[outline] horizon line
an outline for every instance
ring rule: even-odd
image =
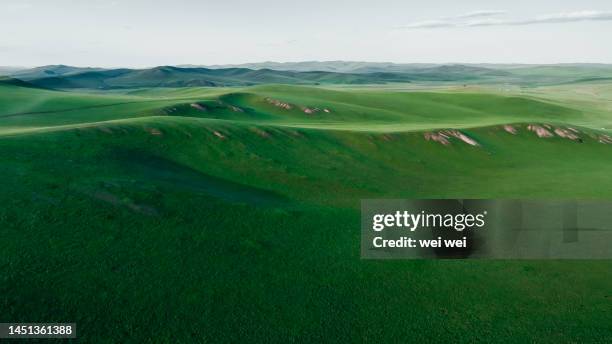
[[[402,62],[380,61],[352,60],[298,60],[294,61],[286,61],[282,62],[276,61],[266,61],[252,62],[230,63],[200,64],[191,63],[169,64],[165,64],[142,66],[119,66],[117,65],[104,67],[93,65],[67,64],[63,63],[54,63],[38,65],[0,65],[3,68],[20,68],[25,69],[38,68],[52,66],[61,66],[81,68],[120,69],[149,69],[159,67],[198,68],[214,67],[235,66],[262,64],[281,64],[314,63],[363,63],[382,64],[405,65],[436,65],[440,66],[449,65],[505,65],[528,66],[550,66],[573,65],[608,65],[612,66],[612,62],[554,62],[540,63],[518,62]]]

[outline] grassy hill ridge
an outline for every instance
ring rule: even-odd
[[[464,128],[516,122],[562,122],[585,126],[597,120],[577,110],[540,100],[514,96],[458,92],[393,92],[345,91],[299,86],[268,85],[239,89],[205,88],[168,90],[160,95],[157,91],[132,93],[77,93],[42,90],[5,86],[0,97],[0,118],[4,118],[0,127],[28,127],[62,125],[151,116],[173,116],[207,118],[300,127],[389,132],[423,130],[439,128]]]

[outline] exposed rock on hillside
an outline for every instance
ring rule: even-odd
[[[577,133],[572,130],[568,129],[560,128],[555,128],[554,131],[557,136],[575,141],[581,140],[580,139],[580,138],[577,134]]]
[[[200,104],[196,103],[191,103],[190,105],[191,107],[201,111],[206,111],[206,108]]]
[[[282,101],[280,100],[267,97],[265,101],[272,105],[286,110],[290,110],[294,108],[300,108],[305,114],[311,115],[322,111],[326,113],[331,113],[330,109],[326,108],[320,109],[322,108],[317,107],[305,106],[301,106]]]
[[[480,146],[480,144],[473,139],[458,130],[452,129],[447,130],[443,130],[436,132],[426,132],[424,135],[425,139],[438,142],[444,145],[450,145],[449,137],[454,137],[472,146]]]
[[[290,110],[294,107],[291,104],[278,100],[271,98],[267,97],[269,98],[265,98],[266,101],[274,106],[282,108],[286,110]]]
[[[514,126],[510,125],[504,125],[503,127],[505,131],[511,134],[515,135],[517,134],[517,130]]]
[[[532,125],[528,125],[527,129],[536,133],[538,137],[543,138],[550,138],[554,136],[548,129],[544,127],[539,125],[531,124]]]

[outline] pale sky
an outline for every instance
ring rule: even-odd
[[[160,65],[194,64],[201,65],[272,61],[346,60],[409,63],[554,63],[595,62],[612,63],[612,0],[534,0],[530,1],[470,0],[411,1],[403,0],[356,0],[350,1],[316,0],[291,1],[273,0],[246,1],[236,0],[114,0],[0,0],[0,66],[32,66],[54,64],[106,67],[144,67]]]

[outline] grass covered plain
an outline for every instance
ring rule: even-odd
[[[184,342],[290,342],[294,341],[443,342],[607,342],[612,336],[612,282],[609,261],[360,261],[359,201],[363,198],[609,198],[612,194],[612,146],[599,141],[609,133],[610,113],[606,98],[611,86],[600,83],[575,86],[544,87],[505,93],[494,89],[444,90],[411,92],[361,88],[351,90],[273,85],[239,88],[144,89],[100,92],[65,92],[0,84],[0,242],[2,275],[1,322],[77,322],[80,341],[101,343]],[[579,129],[582,143],[562,137],[540,138],[526,127],[536,125]],[[452,136],[448,145],[426,140],[423,134],[456,128],[479,144],[475,147]],[[503,129],[511,123],[517,134]]]

